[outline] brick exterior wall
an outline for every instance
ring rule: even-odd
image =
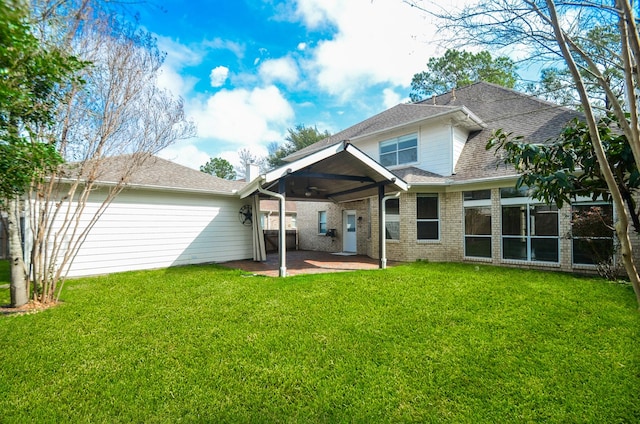
[[[490,263],[497,265],[514,267],[592,273],[596,271],[594,266],[572,264],[571,208],[566,206],[558,211],[559,225],[559,263],[551,263],[503,260],[501,248],[502,240],[501,227],[502,211],[499,188],[492,188],[491,194],[492,232],[491,236],[492,258],[464,258],[464,208],[462,192],[443,192],[438,194],[439,198],[440,236],[439,240],[417,241],[416,209],[418,192],[402,193],[399,198],[400,206],[400,233],[399,240],[386,240],[386,255],[388,260],[411,262],[416,260]],[[300,249],[333,252],[341,252],[343,245],[343,210],[355,210],[357,219],[357,253],[366,255],[373,258],[379,258],[378,227],[378,197],[341,204],[309,202],[298,202],[298,225]],[[327,211],[327,228],[336,228],[337,236],[333,238],[318,234],[318,211]],[[640,261],[640,236],[633,232],[631,236],[634,247],[634,254],[636,261]]]
[[[357,201],[339,204],[327,202],[299,202],[297,207],[298,213],[297,221],[299,237],[299,249],[304,250],[309,250],[331,252],[341,252],[343,248],[343,210],[355,210],[356,216],[357,253],[370,256],[368,235],[369,215],[368,208],[369,200]],[[336,237],[331,237],[318,233],[318,215],[319,211],[327,211],[327,229],[336,229]]]

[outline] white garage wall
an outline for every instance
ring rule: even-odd
[[[196,194],[138,189],[129,189],[120,194],[107,209],[91,231],[79,251],[69,271],[69,276],[92,275],[123,271],[159,268],[178,265],[218,262],[250,258],[252,254],[251,227],[242,225],[238,219],[238,211],[242,205],[251,202],[232,196],[218,196],[211,194]],[[87,205],[81,221],[84,227],[99,206],[103,196],[95,192]]]

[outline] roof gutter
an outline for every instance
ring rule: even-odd
[[[227,191],[221,191],[205,189],[183,188],[168,186],[151,185],[132,183],[121,184],[123,188],[146,189],[156,191],[168,191],[184,193],[213,194],[227,196],[237,196],[239,191],[238,189],[231,189]],[[95,184],[106,187],[116,187],[121,183],[101,181],[95,181]],[[77,182],[77,179],[59,178],[58,182],[70,184]],[[81,185],[85,183],[80,180]]]

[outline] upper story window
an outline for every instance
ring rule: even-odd
[[[392,166],[417,162],[417,133],[404,136],[384,141],[380,143],[380,163],[384,166]]]

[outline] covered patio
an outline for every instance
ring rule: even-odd
[[[287,251],[287,275],[290,276],[304,274],[309,274],[342,272],[362,270],[371,270],[379,268],[379,261],[364,255],[348,255],[314,251],[295,250],[293,251]],[[243,270],[252,274],[274,277],[279,277],[279,257],[277,252],[267,255],[267,260],[260,262],[249,260],[245,260],[231,261],[218,264],[224,267]],[[396,265],[399,263],[392,261],[388,261],[387,267]]]
[[[279,203],[279,239],[278,276],[293,275],[287,264],[287,251],[284,243],[285,237],[285,200],[319,201],[342,203],[374,196],[378,197],[379,223],[379,246],[380,258],[375,262],[379,268],[385,268],[387,263],[385,244],[385,203],[388,198],[396,197],[410,187],[407,183],[350,143],[345,140],[252,179],[239,193],[241,198],[253,197],[253,211],[259,210],[259,197],[277,199]],[[263,234],[258,219],[252,219],[254,262],[263,262],[268,259],[265,252]],[[345,221],[344,228],[354,228],[355,222],[349,224]],[[355,246],[350,249],[342,249],[349,252],[356,251]]]

